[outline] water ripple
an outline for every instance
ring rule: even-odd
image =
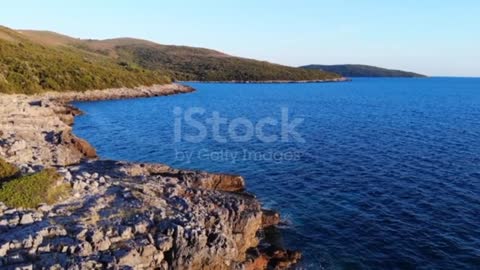
[[[240,84],[193,84],[199,90],[194,94],[146,99],[81,103],[77,105],[88,113],[76,120],[75,132],[93,143],[102,157],[138,161],[164,162],[174,166],[243,174],[247,178],[248,189],[256,193],[265,206],[280,210],[286,222],[281,228],[286,246],[303,250],[305,258],[298,269],[480,269],[480,263],[480,124],[480,79],[465,79],[434,78],[422,80],[396,79],[361,79],[339,84],[276,84],[272,85]],[[241,116],[253,120],[268,116],[279,117],[279,108],[287,106],[292,116],[303,117],[304,121],[300,131],[307,142],[303,144],[263,143],[256,141],[240,144],[231,142],[219,144],[210,138],[198,144],[184,143],[173,143],[173,109],[176,105],[184,108],[203,107],[209,112],[217,111],[230,119]],[[301,160],[276,162],[248,160],[233,161],[214,161],[195,157],[190,161],[176,159],[175,151],[197,152],[203,149],[214,151],[222,150],[275,151],[296,150],[303,153]]]

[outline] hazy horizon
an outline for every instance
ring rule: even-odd
[[[409,71],[436,76],[480,77],[480,37],[473,34],[480,23],[480,2],[463,0],[452,3],[441,3],[429,0],[420,3],[415,1],[404,1],[400,3],[388,3],[377,0],[368,0],[361,3],[344,0],[333,3],[325,1],[302,1],[295,3],[284,1],[264,1],[260,3],[250,0],[239,3],[230,3],[218,1],[180,1],[173,3],[162,3],[144,0],[133,3],[126,1],[104,1],[100,3],[90,0],[65,3],[57,0],[39,2],[22,0],[5,3],[0,12],[0,24],[15,29],[48,30],[78,38],[102,39],[124,37],[140,38],[163,44],[182,45],[209,48],[237,56],[262,60],[292,66],[315,64],[362,64]]]

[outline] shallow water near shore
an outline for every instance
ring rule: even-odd
[[[309,269],[473,269],[480,266],[480,79],[454,78],[430,78],[426,79],[357,79],[343,83],[257,84],[189,83],[198,90],[194,93],[163,97],[75,103],[86,114],[76,118],[74,132],[94,145],[102,158],[136,161],[165,163],[174,167],[240,174],[245,177],[248,190],[257,195],[266,207],[279,210],[287,223],[280,228],[286,247],[303,251],[304,259],[298,268]],[[219,140],[206,121],[215,111],[229,123],[241,117],[256,125],[267,117],[278,121],[278,125],[265,125],[264,134],[278,136],[273,142],[265,142],[255,133],[242,142],[223,124],[219,131],[223,140]],[[208,127],[205,138],[198,142],[176,141],[175,134],[194,135],[199,132],[182,118],[180,129],[178,122],[190,108],[198,108],[205,113],[193,115],[195,119]],[[295,129],[304,140],[281,141],[281,121],[287,115],[290,120],[303,119]],[[241,134],[249,128],[239,125],[234,133]]]

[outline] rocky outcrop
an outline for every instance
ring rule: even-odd
[[[262,222],[262,226],[266,228],[267,227],[269,227],[274,226],[279,224],[281,219],[280,220],[280,215],[278,212],[271,210],[267,209],[263,209]]]
[[[73,99],[82,100],[147,96],[193,91],[177,84],[149,89],[123,89],[118,93],[110,89],[103,93],[94,92],[81,94],[49,94],[42,96],[0,95],[0,157],[19,166],[24,174],[38,171],[45,167],[54,167],[72,187],[72,197],[54,205],[40,205],[35,209],[21,209],[9,208],[0,202],[0,269],[266,269],[285,269],[298,260],[297,254],[266,243],[260,245],[262,228],[278,223],[279,215],[274,212],[263,210],[255,197],[245,192],[245,180],[239,176],[177,169],[161,164],[146,164],[98,160],[94,149],[85,141],[72,134],[71,126],[74,116],[82,113],[65,103]]]
[[[3,133],[0,137],[0,156],[12,163],[49,166],[63,166],[71,164],[79,163],[83,158],[95,156],[93,148],[87,143],[72,135],[72,128],[66,123],[62,119],[64,115],[59,116],[55,111],[62,104],[57,104],[47,99],[37,100],[30,97],[18,95],[0,95],[0,129]]]
[[[192,92],[193,88],[176,84],[170,85],[157,85],[150,87],[140,87],[132,89],[127,88],[100,90],[94,90],[83,92],[51,92],[36,96],[14,95],[0,94],[0,135],[0,156],[13,163],[42,165],[47,166],[64,166],[78,163],[83,159],[96,157],[95,149],[86,141],[73,135],[71,126],[76,116],[82,112],[67,103],[76,100],[80,101],[157,96]]]
[[[169,268],[174,269],[200,269],[208,267],[212,269],[241,269],[248,249],[258,245],[257,231],[261,228],[262,216],[259,203],[254,198],[236,193],[223,192],[207,189],[199,189],[187,178],[173,178],[169,173],[134,175],[129,174],[137,164],[97,160],[58,169],[67,181],[73,186],[73,197],[53,207],[41,206],[35,210],[9,209],[0,205],[0,241],[3,266],[34,263],[36,267],[50,268],[56,265],[63,268],[76,266],[82,268],[92,265],[108,268],[120,266],[129,266],[139,269]],[[198,172],[198,179],[202,179],[204,172]]]

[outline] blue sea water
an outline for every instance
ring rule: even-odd
[[[287,222],[281,228],[285,246],[303,251],[304,257],[299,269],[480,269],[480,79],[454,78],[396,79],[357,79],[343,83],[293,84],[224,84],[190,83],[197,89],[195,93],[156,98],[76,103],[86,114],[76,119],[74,132],[94,145],[102,158],[165,163],[177,167],[236,173],[245,176],[248,190],[256,194],[266,207],[279,210]],[[295,129],[304,141],[291,139],[286,142],[278,138],[272,142],[263,142],[258,136],[246,137],[244,142],[235,141],[240,136],[229,136],[230,133],[246,134],[249,128],[239,125],[229,132],[225,124],[221,127],[222,140],[209,128],[204,139],[194,142],[185,141],[185,135],[198,135],[198,130],[182,117],[192,108],[198,108],[204,115],[194,114],[193,118],[203,124],[216,112],[230,123],[239,117],[255,125],[266,116],[281,123],[282,113],[291,119],[304,119]],[[269,135],[281,135],[281,127],[265,125],[264,132]],[[178,143],[179,130],[184,138]],[[177,128],[181,118],[182,128]]]

